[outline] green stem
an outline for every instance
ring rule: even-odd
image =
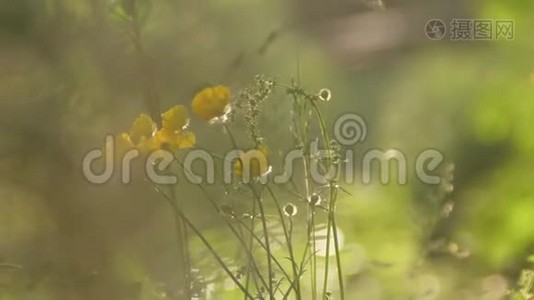
[[[265,250],[267,250],[266,246],[256,234],[254,233],[252,229],[245,225],[243,221],[237,218],[236,219],[242,226],[244,228],[250,233],[252,238]],[[286,278],[290,283],[292,282],[291,277],[287,273],[275,256],[271,254],[271,257],[273,261],[280,269]]]
[[[254,270],[258,274],[258,278],[262,281],[262,283],[266,288],[268,285],[262,274],[254,258],[250,248],[247,247],[247,245],[239,233],[230,222],[226,219],[224,219],[225,223],[236,237],[245,250]],[[196,185],[201,191],[217,213],[221,215],[222,213],[220,209],[204,187],[204,186],[197,184]],[[189,171],[176,157],[175,160],[181,167],[184,172]]]
[[[228,134],[230,138],[232,145],[236,150],[239,149],[237,143],[237,142],[229,127],[225,122],[223,125],[223,126],[225,130]]]
[[[334,240],[334,244],[336,255],[337,272],[340,291],[340,299],[344,299],[344,283],[341,265],[341,261],[339,243],[338,235],[337,231],[336,218],[334,213],[331,217],[333,230]],[[337,194],[337,190],[334,190],[335,194]],[[335,211],[335,206],[334,204],[333,210]],[[336,196],[338,195],[335,195],[334,194],[334,199]]]
[[[250,183],[247,185],[252,192],[258,204],[258,207],[260,211],[262,225],[265,243],[267,250],[268,280],[269,280],[268,284],[268,288],[270,299],[274,299],[273,288],[272,284],[273,282],[272,278],[273,274],[272,264],[271,259],[272,254],[270,248],[270,244],[268,230],[267,228],[264,209],[260,195],[258,195],[256,190],[253,185]],[[239,149],[235,138],[230,129],[225,122],[223,125],[228,134],[235,149]]]
[[[156,186],[155,189],[158,192],[166,199],[171,206],[175,214],[179,216],[191,229],[200,239],[216,260],[227,274],[232,280],[250,300],[255,298],[250,294],[229,269],[224,262],[201,232],[199,231],[183,212],[169,196],[163,192],[160,188]]]
[[[287,245],[291,263],[294,278],[293,279],[294,284],[295,294],[297,299],[301,299],[300,284],[300,278],[298,275],[296,263],[293,250],[291,233],[288,229],[284,220],[284,215],[282,209],[276,196],[269,185],[267,185],[267,189],[274,201],[281,221]],[[289,220],[290,224],[292,224],[291,217]]]
[[[298,120],[296,127],[301,138],[301,143],[303,146],[302,162],[303,166],[305,190],[306,194],[305,195],[307,201],[310,197],[311,193],[310,191],[309,172],[309,152],[305,149],[308,145],[308,125],[306,107],[306,102],[301,102],[298,93],[293,93],[293,99],[296,107]],[[311,269],[310,276],[312,292],[312,299],[317,299],[317,290],[316,253],[315,229],[314,206],[308,206],[308,212],[307,233],[311,242],[311,246],[312,248],[310,252],[311,256]],[[309,242],[306,247],[310,247]]]
[[[339,242],[337,230],[335,211],[336,207],[337,193],[336,179],[330,179],[329,187],[330,189],[330,199],[328,215],[326,252],[324,280],[323,287],[323,297],[326,297],[327,284],[329,267],[329,253],[331,233],[332,229],[333,229],[334,244],[338,277],[338,281],[340,290],[340,299],[344,300],[344,287],[342,269],[340,254]],[[327,159],[327,173],[332,166],[331,150],[330,142],[322,114],[316,103],[313,100],[309,100],[315,112],[320,124],[320,128],[323,142],[328,154]]]
[[[268,280],[269,280],[268,284],[270,299],[274,300],[273,287],[272,285],[273,281],[273,273],[271,257],[272,255],[270,246],[270,242],[269,235],[266,222],[265,213],[261,197],[257,192],[253,185],[250,182],[248,185],[251,190],[252,191],[256,201],[257,201],[260,212],[261,220],[265,243],[267,254],[268,276]]]
[[[180,253],[181,255],[184,270],[183,287],[185,295],[188,300],[192,298],[191,290],[190,263],[188,240],[187,233],[187,227],[183,219],[179,218],[175,213],[175,222],[178,244],[181,249]],[[171,198],[173,202],[177,202],[174,186],[170,187]],[[183,209],[180,204],[175,204],[182,209]]]
[[[252,207],[251,229],[251,233],[254,233],[255,222],[254,221],[254,217],[256,213],[256,203],[254,200]],[[254,238],[254,234],[251,234],[248,246],[248,251],[252,251],[253,247]],[[247,285],[250,279],[250,275],[251,274],[247,273]],[[251,261],[249,259],[249,266],[251,265]],[[258,286],[256,282],[256,287],[258,290]],[[255,276],[253,276],[254,281],[255,280]],[[247,287],[248,289],[248,284]]]

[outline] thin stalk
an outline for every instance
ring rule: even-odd
[[[184,292],[187,299],[192,299],[191,289],[190,262],[188,240],[187,231],[187,227],[185,222],[175,214],[175,223],[178,242],[178,246],[182,248],[180,252],[182,260],[184,271]],[[177,202],[176,194],[173,186],[170,187],[171,198],[173,202]],[[182,209],[181,203],[175,204]]]
[[[252,238],[265,250],[267,250],[266,246],[257,235],[253,232],[251,228],[247,227],[242,220],[241,220],[237,218],[236,219],[242,226],[244,228],[250,233]],[[287,273],[275,256],[271,254],[271,257],[273,261],[280,269],[286,278],[290,282],[292,282],[291,277]]]
[[[288,231],[284,219],[284,215],[278,199],[268,184],[267,183],[266,187],[274,201],[282,226],[290,258],[294,277],[291,286],[294,286],[295,293],[297,300],[301,300],[300,283],[300,279],[297,275],[297,271],[296,266],[292,244],[291,238],[288,234]],[[273,255],[272,257],[276,264],[277,263],[279,267],[284,273],[289,281],[290,282],[292,281],[289,277],[285,271],[276,260]],[[254,139],[257,148],[259,145],[257,139]],[[235,139],[231,138],[235,146]],[[264,249],[268,251],[268,249],[264,245]],[[251,134],[255,134],[252,131]],[[263,247],[263,243],[259,243],[262,245]],[[226,130],[230,133],[228,129]]]
[[[253,268],[249,257],[247,257],[247,263],[246,274],[245,287],[248,291],[249,290],[250,278],[251,278],[250,273],[251,275],[250,269]],[[240,235],[243,240],[245,239],[245,235],[243,231],[243,226],[247,229],[249,229],[245,226],[240,224],[244,224],[239,218],[235,217],[234,219],[238,221],[237,227],[239,230]],[[256,274],[253,274],[252,279],[256,290],[259,290],[259,284],[256,277],[254,275]],[[252,249],[252,245],[249,244],[249,248],[245,249],[245,251],[250,251],[251,253],[253,252],[249,249]],[[245,295],[245,300],[246,300],[246,296]]]
[[[327,236],[324,279],[323,288],[323,298],[326,294],[329,266],[329,256],[331,232],[333,228],[334,243],[339,286],[340,292],[340,299],[344,300],[344,287],[340,253],[339,244],[339,240],[337,232],[336,219],[335,212],[337,196],[337,188],[335,183],[336,179],[331,179],[329,184],[330,190],[330,200],[328,213]],[[313,107],[320,124],[321,133],[323,142],[328,154],[327,159],[327,170],[332,167],[331,151],[330,142],[322,114],[317,104],[313,101],[309,101]]]
[[[158,192],[166,199],[171,206],[175,214],[179,216],[191,229],[200,239],[206,247],[223,269],[232,280],[250,300],[255,298],[250,294],[229,269],[228,267],[214,249],[209,242],[200,231],[194,225],[187,217],[183,212],[169,196],[163,192],[160,188],[156,186],[155,189]]]
[[[330,203],[328,211],[327,232],[327,236],[325,254],[325,269],[324,273],[323,292],[323,298],[327,297],[326,296],[328,284],[328,280],[330,253],[330,244],[331,232],[333,216],[333,207],[332,203],[334,202],[332,200],[333,196],[332,191],[331,189],[330,199]],[[336,231],[335,228],[334,231]]]
[[[287,245],[291,263],[294,278],[293,278],[296,297],[297,299],[301,299],[300,284],[300,277],[297,276],[297,271],[293,248],[292,243],[291,231],[288,229],[284,220],[284,215],[280,206],[278,199],[274,193],[269,185],[267,185],[267,189],[274,201],[281,221]],[[291,228],[292,226],[292,222],[291,217],[289,220]]]
[[[256,202],[253,202],[252,213],[253,218],[251,220],[251,232],[254,233],[254,225],[255,225],[254,221],[254,217],[256,213]],[[249,241],[248,247],[248,251],[252,251],[254,239],[254,235],[251,235]],[[251,274],[247,273],[247,279],[246,277],[247,283],[247,287],[248,289],[248,284],[250,280],[250,275]],[[255,276],[253,276],[254,281],[255,280]],[[249,260],[249,266],[251,264]],[[256,286],[257,288],[257,283]]]
[[[256,201],[257,201],[260,212],[260,217],[262,224],[262,226],[264,237],[267,254],[268,273],[269,273],[268,279],[270,299],[274,300],[273,287],[272,285],[273,281],[272,279],[273,273],[271,257],[272,256],[271,252],[269,235],[266,222],[265,213],[261,197],[257,192],[253,185],[250,182],[248,185],[254,195]]]
[[[225,130],[228,134],[230,138],[232,145],[235,149],[239,149],[237,143],[237,142],[229,127],[225,122],[223,125],[223,126]]]
[[[231,143],[234,149],[237,150],[238,148],[237,142],[230,129],[226,123],[223,123],[223,127],[229,136],[230,137]],[[253,244],[253,238],[252,235],[249,241],[248,249],[251,253],[252,252]],[[253,211],[252,216],[255,216],[256,212],[256,202],[253,202]],[[251,223],[251,227],[254,228],[254,221],[252,218]],[[247,285],[248,283],[250,278],[247,273]],[[269,274],[268,278],[271,282],[270,278],[270,274]],[[264,281],[264,286],[267,287],[267,283],[266,285]],[[255,264],[255,260],[254,261],[250,261]]]
[[[309,152],[305,149],[308,145],[308,123],[306,119],[306,102],[301,102],[299,98],[299,94],[295,92],[296,93],[292,93],[294,102],[298,113],[297,117],[299,122],[295,121],[296,125],[303,147],[303,153],[302,160],[304,176],[304,180],[306,196],[307,201],[310,197],[310,191],[309,172],[308,174],[309,166],[308,162],[309,158]],[[307,232],[308,236],[311,236],[310,240],[312,241],[311,246],[312,248],[310,253],[312,253],[311,266],[311,272],[310,276],[312,292],[312,299],[317,299],[316,264],[316,255],[315,257],[316,249],[315,233],[314,226],[315,228],[314,207],[312,206],[308,206],[308,211]],[[306,247],[310,247],[309,242]]]
[[[312,257],[312,255],[310,255],[306,260],[306,254],[309,249],[309,247],[305,247],[305,251],[303,255],[302,260],[300,264],[299,271],[299,278],[300,276],[301,278],[305,271],[304,267],[307,263],[311,261]],[[290,287],[284,295],[284,298],[282,299],[287,299],[288,295],[289,297],[289,292],[291,291],[292,287]],[[309,243],[309,236],[308,239],[307,243]]]
[[[327,238],[324,281],[323,290],[323,298],[326,296],[329,260],[329,250],[332,226],[336,223],[335,210],[335,204],[337,196],[337,190],[336,179],[330,179],[329,187],[330,189],[330,198],[327,229]],[[294,86],[290,86],[283,84],[277,83],[277,85],[284,87],[292,94],[296,103],[297,99],[297,95],[301,94],[307,98],[312,106],[319,121],[322,138],[324,145],[328,152],[327,163],[328,168],[332,166],[330,142],[322,114],[316,103],[300,90]],[[334,240],[336,256],[336,260],[341,299],[344,300],[344,288],[342,270],[339,249],[339,242],[337,232],[334,232]],[[304,259],[305,253],[303,257]]]
[[[309,205],[311,206],[310,211],[311,209],[311,220],[312,236],[311,240],[312,240],[312,275],[314,287],[313,294],[316,299],[317,295],[317,257],[316,253],[317,253],[316,241],[315,220],[315,209],[314,205]]]
[[[340,292],[340,299],[344,299],[344,290],[343,277],[341,265],[341,259],[340,254],[339,241],[336,222],[336,218],[334,213],[333,212],[331,217],[330,217],[332,221],[332,227],[334,228],[333,232],[334,240],[334,244],[336,255],[337,272],[339,284]],[[335,199],[337,195],[337,191],[338,190],[334,189],[334,194],[335,192],[334,199]],[[333,210],[335,213],[335,206],[334,204]]]
[[[248,291],[249,289],[250,280],[249,271],[250,267],[251,267],[249,262],[247,259],[247,264],[245,278],[246,276],[245,283],[245,287]],[[242,226],[239,226],[239,223],[237,227],[238,229],[240,234],[243,239],[245,238],[245,236],[242,229]],[[244,300],[248,300],[246,298],[246,295],[244,295]],[[238,220],[239,220],[239,218],[235,218]],[[257,286],[256,287],[257,289]]]
[[[236,237],[240,243],[244,248],[255,272],[258,274],[258,278],[261,280],[263,285],[267,288],[268,284],[261,274],[261,272],[255,260],[251,251],[251,248],[247,248],[247,245],[243,239],[234,227],[228,220],[224,218],[225,222],[229,228]],[[220,209],[204,187],[204,186],[197,184],[196,185],[201,191],[209,202],[219,215],[222,213]],[[175,157],[175,161],[180,165],[184,172],[188,171],[182,163],[182,162]]]
[[[247,185],[252,192],[258,204],[258,207],[260,211],[262,225],[265,243],[267,250],[268,280],[269,280],[268,284],[268,288],[270,299],[274,299],[273,288],[272,284],[273,282],[272,278],[273,274],[272,264],[271,259],[272,253],[271,255],[269,236],[265,217],[265,213],[264,209],[260,195],[258,195],[256,190],[253,185],[250,183]],[[235,149],[239,149],[235,138],[230,129],[225,122],[223,125],[228,134]]]

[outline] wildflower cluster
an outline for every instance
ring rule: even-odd
[[[317,253],[316,220],[326,220],[326,257],[329,257],[330,244],[334,245],[340,298],[343,299],[343,278],[340,259],[340,245],[334,213],[338,187],[333,177],[323,189],[328,189],[328,196],[322,197],[318,187],[313,185],[309,173],[312,163],[319,160],[325,169],[338,162],[340,147],[335,141],[329,139],[318,102],[331,100],[330,90],[323,89],[317,93],[309,93],[295,85],[290,86],[279,84],[258,74],[253,84],[239,91],[234,102],[231,96],[231,89],[222,85],[206,87],[194,96],[191,103],[191,111],[200,120],[209,124],[220,125],[232,143],[233,149],[240,152],[232,163],[234,179],[239,181],[252,201],[245,202],[245,208],[234,209],[231,203],[218,203],[198,184],[206,198],[237,240],[245,255],[245,261],[236,262],[239,267],[236,273],[232,262],[217,253],[201,231],[195,227],[181,205],[177,204],[176,194],[168,195],[158,186],[154,187],[172,205],[182,245],[188,249],[184,228],[191,229],[207,248],[226,274],[244,294],[246,298],[275,299],[280,296],[287,299],[292,292],[296,299],[301,299],[310,293],[312,299],[318,299],[321,288],[318,283]],[[319,124],[321,140],[329,154],[326,160],[308,154],[300,157],[303,169],[302,185],[294,184],[294,194],[303,204],[290,200],[283,204],[271,187],[272,183],[266,181],[271,170],[268,148],[260,133],[260,116],[264,104],[273,93],[276,87],[282,87],[293,100],[292,121],[299,136],[297,146],[310,144],[313,134],[309,122],[316,120]],[[120,134],[122,149],[136,148],[144,154],[161,149],[173,152],[196,146],[196,136],[191,130],[188,109],[183,105],[176,105],[161,114],[161,124],[157,124],[148,114],[142,114],[134,120],[130,131]],[[233,112],[240,113],[253,146],[247,151],[241,151],[240,141],[231,132],[243,123],[231,123]],[[187,278],[183,290],[187,293],[203,293],[203,287],[192,289],[193,270],[188,262],[184,268]],[[322,298],[328,298],[330,294],[328,283],[328,259],[325,259],[323,279]],[[293,230],[302,229],[306,236],[297,236],[303,239],[304,249],[295,249]],[[308,289],[303,283],[307,268],[311,285]],[[189,251],[183,251],[184,261],[190,262]],[[262,249],[265,256],[260,258],[254,249]],[[288,257],[291,264],[285,264],[279,257]],[[307,221],[302,224],[300,215],[305,215]],[[241,193],[243,189],[234,189],[235,193]],[[174,158],[184,168],[178,158]],[[273,202],[268,205],[268,198]]]
[[[142,114],[135,120],[129,133],[122,133],[119,138],[119,148],[121,152],[130,148],[137,148],[141,153],[145,154],[158,149],[166,149],[174,152],[180,149],[193,147],[196,141],[195,134],[187,130],[188,118],[187,111],[185,107],[181,105],[177,105],[162,114],[162,124],[161,128],[157,128],[157,124],[146,114]]]
[[[136,148],[143,154],[160,149],[168,150],[174,153],[179,150],[193,147],[196,143],[196,137],[194,133],[189,130],[189,116],[187,108],[183,105],[176,105],[161,114],[161,126],[159,129],[156,123],[149,115],[142,113],[135,119],[129,132],[120,134],[119,137],[119,151],[123,152],[131,148]],[[229,110],[230,96],[230,89],[221,85],[211,87],[207,87],[195,95],[192,102],[192,109],[194,114],[203,121],[212,122],[223,119]]]
[[[311,165],[320,159],[305,152],[300,157],[303,171],[301,177],[292,178],[292,192],[304,205],[288,200],[284,205],[273,190],[272,183],[256,179],[265,179],[271,170],[266,143],[261,136],[259,123],[264,103],[273,93],[275,88],[283,87],[293,101],[293,109],[290,114],[295,135],[295,147],[302,149],[314,139],[309,124],[315,121],[319,124],[324,150],[339,152],[339,147],[330,140],[318,103],[330,101],[332,95],[328,89],[323,89],[316,93],[309,93],[294,83],[290,87],[258,75],[252,85],[241,90],[233,103],[230,89],[222,85],[210,86],[197,93],[192,99],[191,112],[203,122],[222,125],[225,133],[230,139],[234,150],[243,149],[233,135],[230,122],[234,115],[233,109],[241,116],[252,142],[252,151],[240,151],[232,166],[235,178],[246,184],[246,196],[251,200],[234,209],[231,204],[218,203],[201,184],[195,184],[237,241],[244,260],[236,263],[216,250],[203,231],[197,227],[189,216],[180,198],[172,185],[169,193],[157,184],[153,187],[170,204],[174,216],[184,278],[176,295],[178,299],[209,298],[207,281],[215,282],[217,270],[209,266],[209,276],[204,277],[196,266],[201,264],[191,259],[188,229],[196,236],[227,276],[243,294],[246,299],[330,299],[332,295],[330,284],[329,267],[330,245],[334,244],[339,298],[344,300],[344,288],[340,254],[341,244],[336,223],[335,206],[338,188],[334,178],[330,179],[324,198],[314,192],[318,187],[313,185],[310,175]],[[120,150],[136,148],[143,154],[162,149],[174,152],[196,146],[196,136],[190,128],[189,115],[186,106],[176,105],[161,114],[161,123],[157,124],[153,119],[159,112],[159,101],[155,80],[147,80],[145,85],[146,103],[151,115],[141,114],[134,121],[129,132],[119,134]],[[142,46],[141,31],[143,0],[113,1],[112,10],[113,14],[126,22],[126,28],[137,52],[142,71],[149,74],[148,78],[156,78]],[[318,220],[326,221],[325,248],[323,275],[318,274],[318,254],[316,227]],[[327,170],[338,156],[330,154],[323,164]],[[315,211],[323,205],[328,205],[327,215]],[[185,170],[185,166],[177,156],[173,159]],[[237,188],[230,192],[226,189],[225,194],[243,191]],[[322,276],[323,288],[318,285],[318,278]],[[310,286],[304,283],[305,279],[310,280]],[[295,234],[301,230],[303,235]]]

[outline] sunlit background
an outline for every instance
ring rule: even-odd
[[[527,258],[534,253],[534,39],[534,1],[524,1],[312,0],[275,1],[249,0],[141,0],[140,24],[144,50],[154,78],[149,78],[111,0],[2,0],[0,10],[0,300],[10,299],[180,299],[174,292],[182,275],[173,217],[168,205],[137,172],[128,186],[115,179],[103,185],[91,184],[82,175],[82,158],[89,150],[103,146],[105,135],[128,131],[135,116],[151,110],[144,99],[147,80],[156,82],[161,111],[176,104],[188,105],[197,91],[208,84],[224,84],[234,90],[251,83],[257,73],[288,83],[297,78],[306,90],[331,89],[332,99],[323,108],[329,125],[346,112],[362,115],[367,125],[367,139],[353,147],[356,161],[369,149],[400,149],[408,159],[408,184],[398,185],[394,176],[389,184],[355,182],[344,185],[338,205],[339,228],[343,235],[342,255],[347,299],[505,299],[509,290],[516,288],[522,270],[530,267]],[[452,19],[513,20],[514,40],[452,41],[448,31],[442,40],[432,40],[425,35],[425,24],[432,19],[442,19],[448,28]],[[182,180],[176,189],[192,219],[225,257],[235,256],[235,244],[195,187]],[[276,93],[265,106],[261,125],[274,160],[282,160],[282,154],[291,149],[289,103],[284,93]],[[439,150],[445,158],[440,172],[446,180],[440,185],[425,185],[415,178],[415,160],[420,152],[430,148]],[[197,136],[197,146],[221,153],[232,148],[221,126],[209,126],[193,118],[190,123]],[[191,235],[190,253],[196,270],[208,279],[217,266],[201,243]],[[234,203],[221,184],[206,187],[220,203]],[[238,290],[203,297],[207,299],[242,299]],[[284,202],[297,201],[290,193],[279,192]],[[354,177],[362,177],[357,162]]]

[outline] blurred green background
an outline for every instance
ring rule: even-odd
[[[340,228],[344,235],[344,258],[348,299],[504,299],[506,288],[512,288],[534,248],[534,78],[533,1],[500,1],[354,1],[145,0],[142,34],[145,50],[151,62],[164,109],[176,104],[188,105],[198,88],[210,83],[221,83],[236,89],[250,82],[258,72],[287,82],[299,72],[301,84],[308,90],[331,89],[333,96],[325,111],[329,123],[346,111],[363,115],[369,128],[366,142],[355,149],[359,156],[369,148],[402,149],[412,166],[417,154],[428,147],[438,149],[444,154],[446,175],[455,177],[443,186],[426,186],[411,177],[408,185],[349,184],[339,204]],[[147,108],[143,99],[144,78],[123,25],[110,11],[110,0],[1,0],[0,5],[0,299],[172,299],[180,268],[172,216],[166,203],[138,176],[131,185],[120,185],[117,180],[100,186],[87,183],[80,170],[83,154],[102,145],[106,134],[128,131],[132,120]],[[431,41],[423,35],[426,21],[439,17],[448,24],[452,18],[506,19],[515,21],[515,38],[511,41]],[[290,149],[288,105],[278,93],[265,110],[262,125],[274,151]],[[179,191],[195,221],[224,253],[229,246],[220,225],[194,188],[186,184]],[[230,147],[221,130],[191,121],[200,146],[222,152]],[[192,257],[202,266],[207,255],[202,245],[192,241]],[[222,202],[227,201],[219,185],[208,188]]]

